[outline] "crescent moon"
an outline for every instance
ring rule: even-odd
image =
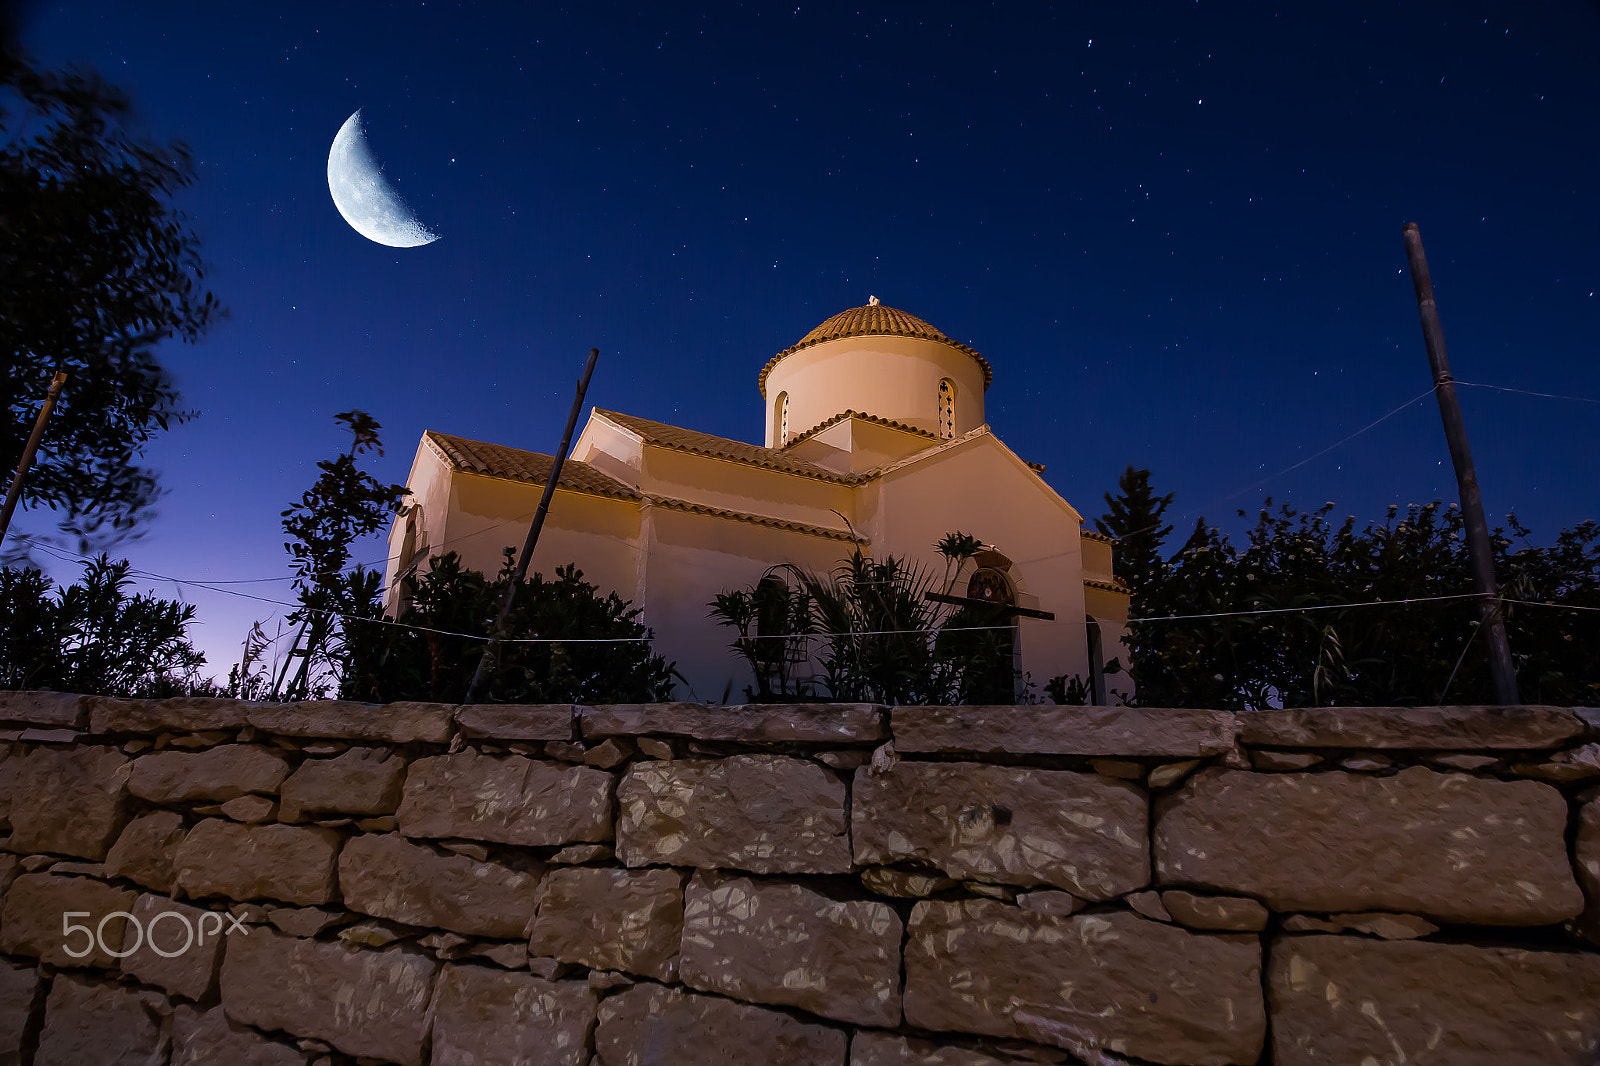
[[[327,166],[328,184],[334,204],[346,222],[360,234],[377,243],[396,248],[411,248],[431,243],[439,238],[422,225],[415,214],[385,177],[368,145],[358,109],[342,125],[331,146]]]

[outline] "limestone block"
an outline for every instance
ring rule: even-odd
[[[0,917],[0,953],[30,956],[59,967],[81,967],[116,968],[116,959],[106,952],[120,952],[127,927],[126,918],[107,918],[116,912],[129,912],[137,897],[135,892],[119,889],[97,880],[44,873],[28,873],[17,878],[6,893]],[[98,940],[82,932],[65,933],[64,916],[71,913],[73,924],[101,930]],[[77,957],[68,952],[86,952]]]
[[[1145,766],[1141,763],[1130,760],[1106,758],[1095,758],[1090,760],[1090,767],[1096,773],[1104,776],[1131,781],[1143,781],[1145,777]]]
[[[441,928],[467,934],[499,938],[524,937],[535,910],[539,873],[526,872],[456,854],[441,854],[394,834],[371,834],[355,837],[345,844],[339,859],[339,881],[345,905],[352,910],[406,924]]]
[[[1472,771],[1485,769],[1501,761],[1499,757],[1487,755],[1478,755],[1467,753],[1447,753],[1430,757],[1428,761],[1434,765],[1452,769]]]
[[[282,755],[269,748],[244,744],[226,744],[198,752],[163,751],[141,756],[134,761],[128,787],[132,795],[158,804],[191,803],[201,801],[225,801],[250,793],[275,793],[289,772],[289,765]]]
[[[231,1020],[266,1030],[282,1030],[299,1037],[322,1040],[348,1055],[368,1057],[405,1066],[421,1066],[427,1023],[427,1009],[438,963],[426,955],[404,947],[372,950],[335,943],[291,938],[264,927],[253,929],[248,937],[233,937],[227,946],[221,974],[221,1002]]]
[[[1257,770],[1274,771],[1295,771],[1304,770],[1324,761],[1324,756],[1311,752],[1259,750],[1250,753],[1249,761]]]
[[[517,756],[497,757],[469,751],[420,759],[411,765],[397,817],[401,832],[409,837],[462,838],[534,846],[561,845],[578,842],[602,842],[612,840],[612,775],[594,768],[564,765]]]
[[[1583,722],[1568,709],[1542,706],[1488,707],[1326,707],[1242,712],[1238,717],[1241,741],[1248,745],[1317,748],[1382,748],[1455,750],[1556,748],[1584,731]]]
[[[18,757],[11,808],[12,834],[8,848],[21,854],[43,852],[70,855],[101,862],[126,821],[126,799],[129,768],[127,758],[112,747],[87,745],[68,749],[36,748]]]
[[[0,959],[0,1064],[12,1066],[23,1062],[22,1051],[29,1022],[41,998],[42,980],[36,967]]]
[[[171,1066],[305,1066],[310,1060],[306,1054],[294,1048],[270,1040],[251,1029],[228,1020],[222,1006],[216,1006],[205,1012],[187,1005],[179,1005],[175,1012]]]
[[[750,743],[866,743],[888,739],[889,733],[883,707],[869,704],[842,704],[750,705],[715,707],[692,703],[586,706],[578,714],[584,738],[619,736],[635,737],[650,734],[683,737],[699,740]]]
[[[0,830],[9,830],[11,826],[10,818],[12,799],[14,794],[17,773],[21,763],[21,756],[12,754],[8,751],[4,754],[0,754]]]
[[[1268,910],[1259,902],[1249,898],[1201,895],[1181,890],[1167,890],[1160,893],[1161,901],[1176,922],[1193,928],[1205,930],[1255,932],[1265,929],[1269,916]]]
[[[335,898],[336,859],[341,839],[339,833],[327,828],[278,825],[245,825],[224,819],[205,819],[192,828],[175,852],[176,885],[192,899],[218,895],[241,901],[264,899],[307,905],[326,903]]]
[[[1164,905],[1159,894],[1152,889],[1128,894],[1124,900],[1134,912],[1152,920],[1167,922],[1174,921],[1173,917]]]
[[[611,737],[587,749],[581,761],[587,765],[603,769],[612,769],[626,762],[637,753],[637,748],[633,741],[625,737]]]
[[[1148,802],[1141,788],[1099,775],[974,763],[899,762],[886,773],[857,775],[852,807],[853,839],[857,863],[914,862],[933,866],[954,878],[1001,882],[1024,886],[1053,885],[1087,899],[1104,900],[1142,887],[1149,882]]]
[[[1281,928],[1287,932],[1312,932],[1335,933],[1343,932],[1343,927],[1338,924],[1303,914],[1292,914],[1283,919]]]
[[[610,861],[614,856],[614,850],[611,846],[603,844],[585,844],[583,845],[569,845],[560,849],[549,857],[549,862],[553,864],[578,865],[588,863]]]
[[[273,907],[268,909],[267,920],[280,930],[292,936],[310,938],[348,918],[346,913],[337,909],[317,908]]]
[[[187,832],[182,815],[169,811],[153,811],[141,815],[130,821],[108,853],[105,862],[106,877],[123,878],[163,893],[171,892],[175,876],[174,859],[177,849]]]
[[[850,1053],[850,1066],[1013,1066],[1016,1060],[999,1058],[977,1051],[946,1045],[939,1045],[926,1041],[894,1034],[861,1031],[852,1038]]]
[[[683,893],[684,874],[673,869],[623,870],[604,868],[572,868],[549,871],[540,889],[538,913],[531,926],[529,953],[598,969],[623,971],[667,981],[674,980],[674,964],[682,940],[684,904]]]
[[[1353,914],[1335,914],[1330,916],[1330,921],[1343,928],[1390,940],[1404,940],[1428,936],[1438,931],[1437,926],[1418,916],[1383,913],[1357,913]]]
[[[55,727],[82,728],[88,716],[87,697],[41,690],[0,690],[0,720]]]
[[[282,704],[255,704],[247,712],[249,724],[262,732],[287,737],[331,738],[394,743],[422,742],[440,744],[448,742],[452,732],[454,705],[407,702],[379,705],[344,701],[325,700]]]
[[[33,1066],[135,1066],[162,1061],[163,1027],[154,995],[61,973],[54,979],[46,1004],[44,1023]]]
[[[307,814],[337,813],[365,815],[393,814],[400,804],[406,769],[405,759],[387,748],[353,747],[332,758],[307,760],[284,782],[281,793],[282,821],[300,821]]]
[[[233,820],[250,824],[255,824],[275,820],[279,805],[277,801],[262,795],[251,794],[233,798],[219,805],[217,809],[223,815]]]
[[[1210,1066],[1256,1063],[1265,1037],[1265,1011],[1261,990],[1261,948],[1256,938],[1240,935],[1202,935],[1121,912],[1054,917],[986,901],[920,902],[913,908],[906,948],[905,1019],[913,1027],[1021,1038],[1064,1047],[1082,1058],[1085,1050],[1099,1048],[1159,1063]]]
[[[1047,915],[1068,916],[1078,912],[1084,908],[1085,902],[1067,892],[1053,889],[1040,889],[1021,893],[1017,896],[1016,903],[1021,909]]]
[[[595,1043],[598,1066],[796,1066],[845,1066],[847,1034],[831,1027],[802,1022],[788,1014],[652,984],[642,984],[604,999],[599,1006]]]
[[[811,761],[774,755],[740,755],[717,760],[702,759],[636,763],[627,771],[618,790],[617,855],[627,865],[667,864],[702,867],[726,867],[760,873],[843,873],[852,868],[845,816],[846,787],[834,774]]]
[[[455,722],[465,737],[513,741],[572,741],[575,737],[577,708],[569,704],[545,705],[475,704],[458,707],[455,712]]]
[[[908,871],[887,867],[868,867],[860,872],[861,883],[869,891],[877,894],[905,898],[924,898],[935,893],[956,887],[959,882],[953,879],[929,873]]]
[[[530,974],[470,965],[448,965],[439,976],[433,1003],[432,1066],[585,1066],[589,1060],[588,1040],[595,1023],[597,998],[583,981],[550,982]]]
[[[1553,786],[1527,781],[1506,782],[1412,766],[1389,778],[1343,772],[1277,775],[1207,769],[1157,806],[1153,835],[1157,876],[1163,883],[1201,886],[1257,897],[1274,910],[1311,912],[1386,910],[1474,924],[1542,925],[1574,916],[1583,906],[1565,850],[1566,802]]]
[[[1600,945],[1600,795],[1596,795],[1579,809],[1574,844],[1574,863],[1578,879],[1586,898],[1586,908],[1576,924],[1578,933],[1592,943]]]
[[[891,711],[892,735],[898,752],[965,752],[995,754],[1033,753],[1102,756],[1195,758],[1222,754],[1232,749],[1235,731],[1234,716],[1228,712],[1208,710],[1085,706],[1030,706],[1023,710],[1008,705],[951,707],[899,706]]]
[[[877,901],[838,902],[800,885],[765,882],[701,871],[686,890],[680,974],[685,985],[746,1001],[796,1007],[817,1015],[862,1025],[892,1027],[900,1024],[900,946],[904,926],[891,906]]]
[[[124,950],[132,950],[121,962],[122,971],[143,983],[160,987],[172,994],[192,1000],[202,1000],[212,991],[217,978],[226,932],[232,925],[227,917],[219,915],[202,922],[202,916],[210,912],[156,895],[144,894],[138,898],[131,911],[141,932],[132,938],[125,936]],[[126,941],[137,938],[138,947]]]
[[[1201,764],[1199,759],[1192,759],[1159,765],[1149,772],[1147,783],[1151,789],[1162,789],[1174,786]]]
[[[1273,1060],[1276,1066],[1370,1062],[1454,1066],[1589,1066],[1600,1048],[1600,956],[1413,941],[1385,941],[1345,936],[1281,937],[1272,947],[1268,978],[1273,1011]]]
[[[250,703],[225,698],[185,697],[150,700],[126,700],[103,697],[86,697],[89,711],[90,731],[97,734],[112,733],[156,734],[164,732],[235,731],[245,726]]]

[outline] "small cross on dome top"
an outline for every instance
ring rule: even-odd
[[[868,306],[879,306],[879,302],[878,298],[874,295],[869,295]]]

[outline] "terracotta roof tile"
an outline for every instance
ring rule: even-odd
[[[855,483],[860,477],[839,474],[813,463],[787,455],[781,450],[767,448],[612,411],[595,408],[596,413],[634,432],[650,444],[710,457],[718,458],[842,484]]]
[[[787,531],[802,533],[850,542],[868,543],[865,539],[853,536],[849,531],[765,516],[713,507],[663,496],[649,495],[647,499],[653,504],[689,513],[741,521]]]
[[[547,482],[553,456],[454,436],[428,430],[424,436],[458,469],[483,475],[540,484]],[[631,487],[579,460],[569,458],[563,463],[559,486],[576,492],[632,500],[642,500],[642,495]]]
[[[898,309],[876,304],[871,304],[838,313],[808,332],[800,341],[774,356],[763,368],[758,379],[761,394],[765,397],[765,384],[769,373],[779,360],[792,353],[819,343],[854,336],[905,336],[931,340],[946,344],[971,356],[983,370],[985,390],[992,382],[992,368],[980,353],[968,346],[957,342],[921,318]]]
[[[847,409],[846,411],[831,417],[803,432],[792,436],[784,447],[789,447],[822,431],[848,418],[853,418],[918,435],[937,441],[936,433],[899,421]]]

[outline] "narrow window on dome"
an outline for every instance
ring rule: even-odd
[[[951,379],[942,379],[938,388],[939,418],[939,430],[938,434],[940,439],[952,439],[955,434],[955,388]]]
[[[789,406],[787,392],[781,392],[777,398],[774,418],[777,431],[777,442],[780,447],[784,446],[788,443],[789,435]]]

